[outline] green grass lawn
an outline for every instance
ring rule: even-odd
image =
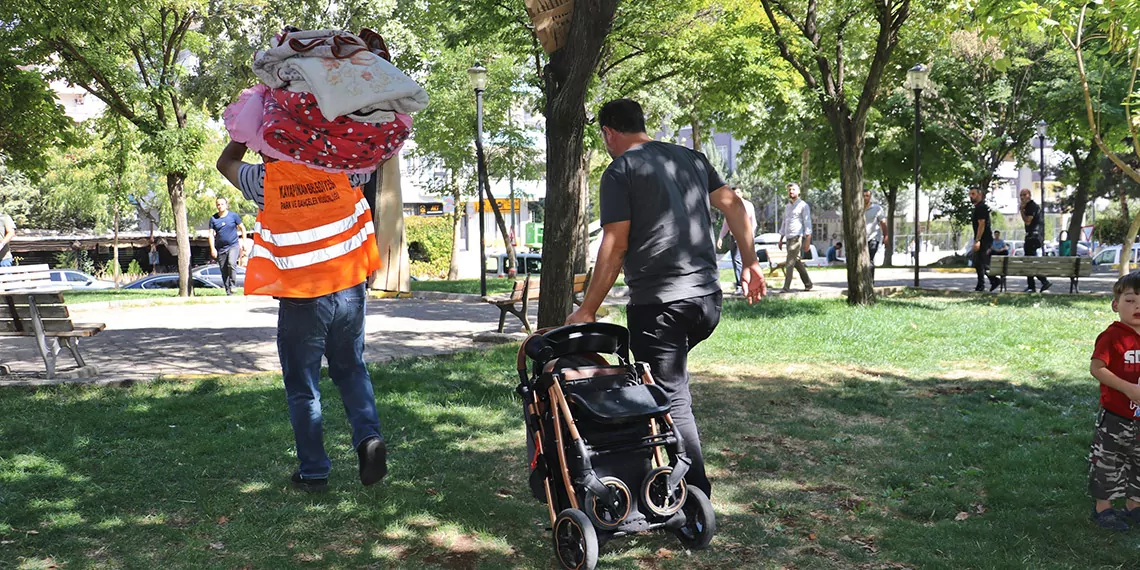
[[[178,289],[143,290],[109,289],[107,290],[75,290],[63,292],[65,300],[68,304],[77,303],[123,301],[131,301],[155,299],[174,299],[178,297]],[[225,297],[225,291],[220,288],[205,288],[199,287],[194,289],[194,297]],[[235,290],[235,295],[241,295],[243,290],[239,288]]]
[[[858,569],[925,568],[1135,568],[1140,533],[1112,535],[1092,527],[1084,487],[1097,389],[1086,368],[1094,336],[1114,318],[1106,300],[1063,296],[925,297],[905,295],[882,300],[875,308],[849,308],[840,300],[770,299],[753,306],[730,300],[717,333],[691,354],[695,406],[714,489],[719,531],[709,551],[688,553],[672,537],[654,534],[616,539],[603,547],[600,568],[637,569],[741,568]],[[156,383],[123,388],[65,387],[0,393],[0,568],[418,568],[553,569],[546,508],[529,497],[513,346],[447,357],[406,359],[371,369],[390,454],[391,475],[375,488],[359,486],[344,413],[326,379],[326,440],[334,463],[330,494],[310,496],[286,489],[295,462],[280,377],[270,375]]]

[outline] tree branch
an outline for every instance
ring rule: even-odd
[[[897,10],[893,11],[891,5],[892,0],[878,0],[876,4],[880,26],[879,34],[876,43],[875,57],[872,62],[857,106],[853,120],[857,124],[863,124],[875,99],[885,68],[889,61],[891,53],[898,42],[898,32],[909,16],[910,0],[900,0]]]
[[[766,15],[773,28],[775,36],[776,43],[782,58],[790,64],[804,79],[806,84],[809,88],[815,90],[818,86],[818,82],[807,67],[800,61],[798,57],[791,53],[788,47],[786,38],[772,9],[772,2],[778,2],[778,0],[761,0]]]
[[[84,82],[77,82],[86,90],[102,100],[124,118],[135,122],[135,114],[119,92],[107,78],[87,60],[74,44],[62,37],[47,39],[48,44],[65,59],[81,67],[101,87],[97,91]]]

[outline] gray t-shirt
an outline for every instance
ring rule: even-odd
[[[6,237],[8,230],[15,232],[15,225],[13,220],[9,215],[0,213],[0,238]],[[0,259],[6,259],[14,257],[11,251],[10,242],[6,242],[2,245],[0,245]]]
[[[710,212],[709,194],[726,185],[703,154],[675,144],[653,141],[627,151],[611,163],[602,176],[600,190],[601,224],[630,221],[629,245],[624,262],[625,280],[630,288],[630,304],[659,304],[710,294],[720,290]]]

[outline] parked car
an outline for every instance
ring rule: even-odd
[[[221,274],[220,266],[217,264],[209,264],[192,269],[191,274],[196,277],[210,282],[218,287],[224,287]],[[246,268],[239,265],[236,269],[235,279],[237,287],[244,287],[244,283],[246,274]]]
[[[57,269],[48,271],[52,282],[61,288],[75,290],[98,290],[113,289],[116,285],[110,281],[99,280],[88,274],[77,270],[67,269]]]
[[[1122,245],[1105,246],[1092,256],[1092,261],[1093,265],[1102,266],[1110,266],[1115,269],[1119,267]],[[1140,244],[1133,244],[1130,264],[1135,265],[1140,254]]]
[[[145,290],[168,289],[177,289],[179,286],[179,275],[176,273],[163,273],[145,277],[123,286],[123,289],[141,289]],[[202,288],[217,289],[221,287],[198,277],[191,277],[194,288]]]
[[[540,253],[528,253],[516,252],[516,259],[518,263],[517,275],[536,274],[540,274],[541,270],[542,258]],[[498,254],[489,254],[485,262],[485,270],[488,275],[494,274],[497,277],[501,278],[507,276],[507,264],[508,256],[505,252]]]

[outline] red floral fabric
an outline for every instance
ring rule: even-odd
[[[282,89],[269,89],[264,101],[264,139],[267,145],[265,154],[286,161],[305,164],[325,171],[353,173],[371,172],[381,163],[397,153],[410,133],[411,117],[397,112],[395,121],[384,123],[365,123],[341,116],[330,122],[323,118],[315,97],[311,93],[293,92]]]

